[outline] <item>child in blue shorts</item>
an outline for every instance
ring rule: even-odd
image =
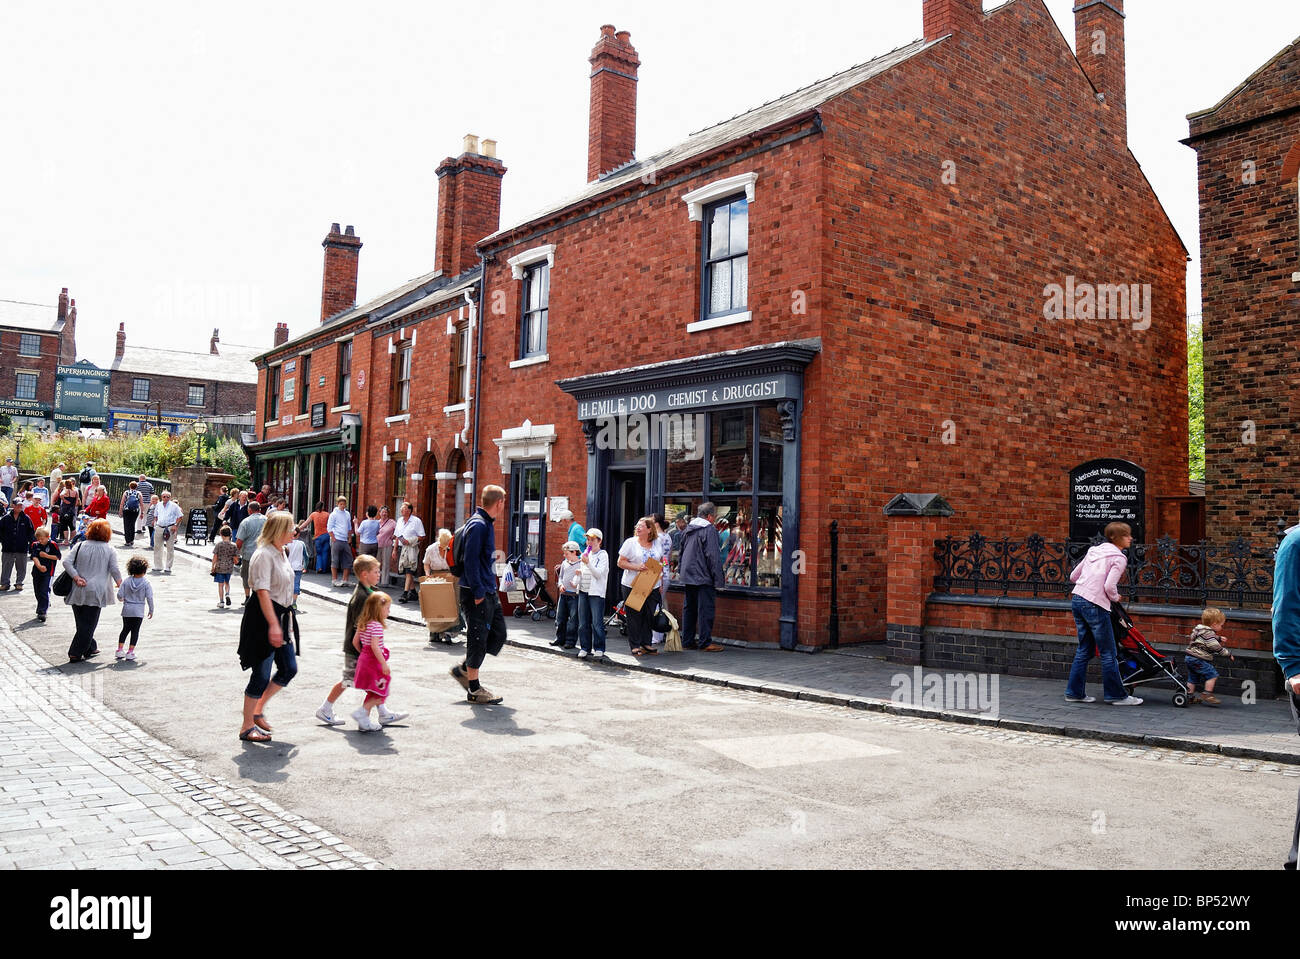
[[[211,572],[218,591],[218,608],[222,609],[231,605],[229,593],[229,584],[235,564],[238,558],[238,547],[231,541],[232,531],[228,525],[223,525],[219,532],[220,540],[214,547]]]
[[[1195,627],[1191,635],[1191,643],[1187,649],[1185,662],[1188,673],[1188,689],[1193,703],[1202,702],[1216,707],[1221,701],[1212,694],[1218,675],[1212,663],[1215,654],[1227,654],[1234,663],[1236,659],[1223,645],[1216,631],[1226,624],[1226,615],[1218,608],[1206,608],[1203,613],[1202,624]],[[1198,697],[1195,690],[1198,684],[1203,686],[1204,694]]]

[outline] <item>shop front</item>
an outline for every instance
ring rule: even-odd
[[[109,428],[120,432],[131,433],[142,433],[157,428],[163,428],[174,435],[192,427],[201,417],[190,414],[177,414],[161,410],[151,411],[109,409]]]
[[[760,346],[564,380],[557,385],[576,399],[587,451],[587,526],[600,526],[612,559],[640,516],[660,511],[671,526],[678,515],[690,521],[703,501],[715,503],[724,585],[719,595],[719,624],[726,620],[748,637],[794,649],[798,641],[798,595],[796,565],[799,536],[800,429],[806,369],[820,351],[820,340],[805,340]],[[670,577],[677,580],[677,552],[670,560]],[[617,576],[611,576],[611,598],[617,591]],[[524,512],[534,498],[521,497]]]
[[[358,423],[288,437],[244,445],[251,462],[254,490],[268,484],[273,495],[283,496],[294,517],[303,518],[310,514],[318,503],[323,502],[327,510],[332,509],[338,496],[344,496],[355,510],[359,470]]]
[[[56,367],[54,414],[55,428],[62,430],[77,430],[83,428],[104,428],[107,422],[111,371],[99,368],[85,361],[70,365],[60,365]]]
[[[0,399],[0,416],[8,417],[9,425],[13,427],[22,426],[26,428],[44,431],[56,429],[51,405],[23,399]]]

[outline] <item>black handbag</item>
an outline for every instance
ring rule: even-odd
[[[53,594],[60,597],[67,597],[71,592],[75,583],[74,578],[67,572],[66,564],[54,581],[51,588]],[[70,560],[74,558],[79,549],[80,544],[77,544],[69,558]]]

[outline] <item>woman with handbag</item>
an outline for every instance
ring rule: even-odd
[[[76,631],[68,652],[70,663],[88,659],[99,652],[93,636],[103,607],[115,605],[115,590],[123,583],[115,552],[111,545],[112,529],[107,519],[95,519],[87,528],[86,539],[75,546],[63,561],[64,570],[54,588],[56,595],[64,595],[65,604],[72,606]],[[64,580],[63,575],[70,577],[71,584]]]
[[[252,670],[245,692],[239,739],[248,742],[270,742],[272,727],[264,715],[267,702],[293,679],[297,672],[296,645],[298,637],[296,618],[291,609],[294,592],[294,573],[285,550],[294,537],[295,524],[288,510],[279,510],[267,518],[258,538],[258,548],[250,560],[249,577],[252,599],[244,608],[238,651],[241,669]]]
[[[425,537],[426,532],[421,519],[413,515],[413,506],[408,502],[403,502],[400,509],[400,518],[397,522],[395,532],[395,545],[398,550],[398,574],[404,576],[404,589],[399,599],[400,604],[419,600],[418,581],[421,558],[418,542]]]
[[[640,610],[634,610],[627,603],[639,573],[645,571],[649,560],[660,559],[659,549],[654,532],[654,518],[644,517],[635,524],[634,535],[624,542],[618,553],[618,567],[623,570],[621,584],[628,638],[633,656],[656,655],[659,651],[652,644],[652,617],[658,608],[659,593],[655,589],[646,597]]]
[[[380,584],[386,587],[390,585],[391,569],[396,559],[396,549],[394,542],[396,531],[396,522],[391,516],[388,507],[380,507],[379,516],[380,526],[377,533],[377,542],[381,564],[381,573]]]

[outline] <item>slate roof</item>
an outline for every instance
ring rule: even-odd
[[[127,344],[122,356],[115,358],[110,369],[117,372],[147,374],[154,376],[170,376],[199,380],[209,380],[227,383],[257,384],[257,370],[251,360],[261,352],[260,348],[219,342],[220,353],[215,355],[208,352],[188,352]]]
[[[58,321],[58,305],[46,305],[0,299],[0,326],[46,332],[57,332],[59,328]]]
[[[918,40],[862,64],[855,66],[724,121],[696,132],[679,144],[641,160],[632,162],[586,185],[582,191],[531,215],[481,241],[488,243],[522,226],[544,218],[572,206],[576,206],[640,178],[651,169],[665,169],[806,112],[897,66],[943,39],[928,41]]]

